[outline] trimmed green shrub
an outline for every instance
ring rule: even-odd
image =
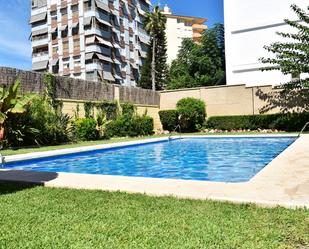
[[[207,120],[206,125],[207,128],[223,130],[252,129],[250,130],[265,129],[275,129],[283,131],[300,131],[305,124],[305,123],[309,121],[309,113],[306,112],[302,113],[294,113],[280,114],[258,115],[252,115],[230,116],[225,116],[211,117]]]
[[[85,118],[83,119],[79,119],[74,122],[75,133],[77,138],[78,139],[84,141],[94,140],[98,139],[98,131],[96,128],[96,120],[92,118]]]
[[[161,110],[163,111],[159,111],[160,120],[163,127],[163,130],[172,131],[174,131],[175,128],[178,124],[178,114],[177,110]]]
[[[182,131],[189,132],[198,131],[196,130],[200,129],[205,122],[206,114],[205,104],[204,101],[197,99],[189,97],[190,98],[184,98],[178,101],[177,106],[177,110],[179,117],[179,121]]]
[[[122,111],[122,115],[126,115],[133,116],[135,112],[135,108],[134,104],[130,103],[122,103],[121,106]]]
[[[106,125],[106,131],[105,131],[108,137],[128,137],[126,136],[132,137],[150,135],[154,134],[153,133],[154,126],[153,123],[153,119],[150,117],[145,115],[141,116],[136,115],[134,116],[123,115],[117,118],[117,119],[110,122]]]

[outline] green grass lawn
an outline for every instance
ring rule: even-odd
[[[292,210],[281,208],[272,209],[260,208],[253,205],[238,205],[208,201],[182,200],[168,197],[162,198],[149,197],[143,195],[80,190],[55,189],[40,187],[27,188],[21,185],[12,183],[0,183],[0,248],[20,249],[25,248],[66,248],[88,248],[114,248],[118,249],[137,248],[182,248],[186,249],[209,248],[242,248],[246,249],[255,248],[267,249],[290,248],[302,248],[309,245],[309,210]]]
[[[52,146],[47,146],[32,148],[23,148],[14,150],[10,149],[6,150],[1,150],[1,154],[5,156],[21,154],[27,153],[38,152],[61,149],[74,148],[84,146],[96,145],[101,144],[106,144],[120,142],[131,141],[143,139],[155,138],[167,136],[169,135],[153,135],[155,136],[150,136],[135,138],[113,138],[109,140],[88,141],[62,145]],[[254,132],[238,133],[229,132],[227,133],[222,133],[189,133],[184,135],[263,135],[263,133]],[[290,134],[294,135],[297,133],[287,133],[281,132],[283,133],[273,133],[276,134]]]

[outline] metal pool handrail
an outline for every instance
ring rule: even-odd
[[[175,128],[173,132],[170,134],[168,138],[170,139],[168,140],[170,140],[173,134],[173,133],[177,131],[177,128],[179,128],[180,139],[181,137],[181,127],[179,123]]]
[[[304,126],[303,128],[298,135],[299,138],[300,136],[303,132],[304,132],[306,128],[309,124],[309,122],[307,122]]]
[[[5,158],[0,151],[0,165],[2,168],[5,162]],[[0,144],[0,150],[4,149],[3,148],[2,144],[1,146]]]

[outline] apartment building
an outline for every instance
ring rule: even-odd
[[[143,28],[143,19],[150,6],[149,0],[32,0],[32,7],[30,23],[32,27],[32,70],[41,72],[48,71],[58,75],[84,79],[92,81],[106,82],[130,86],[135,86],[139,76],[140,69],[146,57],[149,41],[149,37]]]
[[[308,6],[308,1],[300,0],[254,0],[250,1],[246,0],[224,0],[224,6],[225,28],[226,56],[227,85],[244,84],[248,86],[269,85],[276,85],[290,81],[292,76],[290,75],[284,75],[279,71],[260,71],[261,68],[267,66],[261,63],[259,58],[264,57],[270,57],[275,56],[264,49],[264,46],[276,42],[288,41],[275,33],[278,32],[295,32],[295,30],[285,23],[284,19],[298,20],[298,18],[290,8],[290,5],[296,4],[306,10]]]
[[[166,16],[167,20],[166,26],[167,46],[167,63],[169,64],[178,57],[177,55],[182,43],[183,39],[187,38],[191,38],[197,43],[199,43],[201,39],[203,31],[207,29],[207,26],[203,24],[208,20],[205,18],[186,16],[174,15],[169,7],[166,5],[163,10],[162,13]]]

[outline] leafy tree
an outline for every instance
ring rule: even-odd
[[[205,31],[203,35],[201,44],[194,43],[192,39],[184,39],[176,60],[173,61],[170,68],[169,77],[169,81],[167,87],[169,89],[185,88],[215,85],[225,84],[225,67],[224,44],[224,29],[222,24],[218,24],[213,28]]]
[[[166,62],[167,58],[167,48],[165,30],[166,22],[166,18],[161,12],[159,7],[155,6],[152,13],[147,13],[144,22],[144,27],[147,32],[151,37],[150,44],[150,49],[148,51],[146,60],[142,68],[141,73],[141,77],[137,85],[143,88],[155,90],[159,90],[163,89],[165,80],[167,75],[167,66]]]
[[[23,95],[19,94],[20,84],[21,84],[20,80],[17,80],[14,84],[10,86],[8,90],[7,90],[2,87],[0,87],[0,140],[4,139],[6,125],[5,125],[7,121],[12,115],[21,114],[25,112],[26,110],[26,106],[31,100],[33,96],[34,95]]]
[[[260,111],[265,112],[275,108],[280,108],[284,113],[292,109],[299,111],[309,111],[309,94],[308,90],[309,84],[309,78],[305,76],[309,71],[309,14],[307,13],[296,5],[291,5],[291,9],[296,13],[300,20],[301,21],[293,21],[286,19],[284,20],[286,24],[298,31],[294,33],[276,32],[283,39],[287,38],[285,42],[276,42],[264,48],[275,55],[271,58],[261,58],[261,61],[268,65],[261,70],[280,70],[283,74],[292,76],[292,80],[289,82],[283,82],[279,87],[283,89],[273,93],[263,93],[261,90],[256,93],[260,98],[265,100],[269,103]]]

